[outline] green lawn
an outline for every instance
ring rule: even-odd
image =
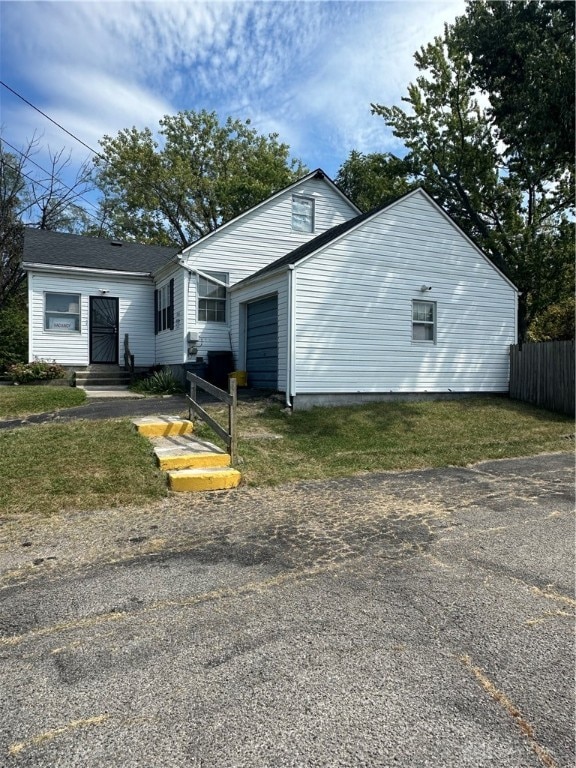
[[[300,478],[338,477],[365,471],[394,470],[469,464],[484,460],[569,450],[573,448],[574,427],[572,419],[503,398],[487,397],[448,401],[379,403],[347,408],[315,408],[310,411],[287,414],[279,407],[270,407],[255,415],[240,418],[240,454],[245,481],[254,485],[274,484]],[[257,433],[259,429],[282,437],[275,440],[269,437],[242,439],[242,434]]]
[[[128,421],[78,421],[65,424],[44,424],[0,432],[0,515],[30,512],[49,515],[65,509],[85,510],[125,504],[141,505],[164,496],[167,492],[165,479],[155,466],[150,442],[136,433]]]
[[[0,420],[22,417],[37,413],[49,412],[82,404],[87,399],[83,390],[67,386],[32,386],[20,385],[18,386],[0,386]]]
[[[469,464],[483,460],[573,450],[573,419],[501,398],[488,398],[432,402],[381,403],[348,408],[318,408],[307,412],[285,413],[280,406],[267,403],[241,403],[239,407],[239,463],[245,483],[256,486],[271,485],[296,480],[347,476],[354,473]],[[66,509],[91,509],[121,504],[142,505],[167,495],[164,477],[155,467],[150,442],[136,434],[129,420],[37,425],[0,432],[0,515],[27,512],[50,514]],[[14,403],[7,407],[9,413],[21,413],[31,406]],[[217,443],[206,426],[199,425],[199,433]],[[226,413],[217,406],[206,406],[213,415]],[[27,389],[33,389],[35,394],[44,388],[19,388],[24,403]],[[43,404],[39,410],[51,410]]]

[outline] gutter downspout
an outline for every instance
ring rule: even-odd
[[[288,265],[288,338],[287,361],[286,401],[286,406],[292,408],[292,399],[295,394],[295,373],[294,369],[295,349],[295,310],[296,302],[295,298],[296,294],[296,276],[294,270],[294,265]]]

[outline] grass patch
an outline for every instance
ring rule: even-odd
[[[0,432],[0,513],[40,513],[48,515],[67,509],[85,510],[127,504],[142,504],[165,496],[167,492],[165,478],[156,468],[150,442],[136,433],[129,421],[107,421],[97,422],[80,421],[67,424],[47,424]]]
[[[20,385],[18,386],[0,386],[0,419],[7,419],[24,417],[33,414],[50,412],[82,404],[87,398],[83,390],[71,387],[57,386],[30,386]]]
[[[573,446],[573,419],[502,398],[488,398],[431,402],[381,403],[342,408],[316,408],[308,412],[285,413],[280,405],[267,403],[241,403],[238,408],[240,469],[247,484],[255,486],[268,486],[295,480],[342,477],[357,473],[469,464],[484,460],[570,450]],[[47,424],[0,432],[0,515],[31,512],[49,514],[68,509],[90,509],[124,505],[142,505],[167,495],[165,477],[155,466],[150,442],[136,434],[129,421],[80,421],[64,424]],[[206,410],[226,424],[227,408],[209,404]],[[218,443],[210,429],[199,423],[196,434]],[[36,395],[46,388],[31,387]]]
[[[309,411],[286,414],[280,406],[257,407],[242,403],[239,410],[239,454],[242,460],[240,467],[246,482],[252,485],[271,485],[296,479],[316,479],[344,476],[365,471],[398,470],[454,465],[461,466],[484,460],[532,455],[543,452],[565,451],[572,449],[573,421],[567,417],[504,398],[487,397],[448,401],[378,403],[342,408],[315,408]],[[202,426],[202,434],[210,439],[209,432]],[[207,410],[218,411],[214,405]],[[274,434],[282,439],[271,439]]]

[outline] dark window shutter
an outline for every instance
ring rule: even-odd
[[[168,326],[170,330],[174,330],[174,279],[171,279],[169,285],[169,298],[168,321]]]
[[[159,291],[154,289],[154,330],[156,336],[159,331]]]

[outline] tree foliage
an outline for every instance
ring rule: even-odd
[[[559,163],[574,165],[575,100],[574,51],[575,7],[573,2],[522,0],[470,0],[466,15],[457,20],[453,30],[463,49],[469,52],[472,74],[479,88],[490,97],[489,115],[497,129],[499,137],[507,144],[509,156],[521,162],[527,157],[533,165],[539,164],[549,170]]]
[[[9,365],[25,361],[28,355],[27,326],[28,319],[27,298],[24,281],[25,275],[21,267],[26,226],[70,232],[80,232],[86,227],[87,215],[78,203],[79,199],[90,187],[90,169],[86,163],[82,165],[69,185],[62,180],[70,161],[70,156],[61,151],[54,153],[48,150],[48,169],[42,167],[33,159],[39,150],[39,142],[35,137],[21,150],[7,151],[5,144],[0,137],[0,370],[6,369]]]
[[[21,165],[17,157],[13,155],[4,153],[0,144],[0,310],[11,295],[15,294],[24,276],[21,267],[24,225],[21,220],[20,211],[25,204],[26,190],[26,184]]]
[[[570,212],[573,200],[573,168],[563,153],[554,151],[550,142],[546,163],[536,152],[537,138],[525,124],[522,131],[512,129],[512,105],[506,112],[505,98],[481,89],[488,81],[479,80],[469,51],[464,42],[467,17],[461,17],[453,27],[446,26],[444,35],[415,53],[416,66],[421,73],[408,89],[407,110],[394,106],[372,105],[373,111],[381,116],[408,148],[407,159],[416,170],[416,176],[455,220],[511,279],[520,290],[520,337],[524,336],[529,323],[550,304],[560,300],[573,288],[573,226]],[[478,11],[493,4],[478,2],[469,7]],[[540,66],[546,66],[545,50],[541,50]],[[508,8],[516,3],[497,3]],[[545,92],[547,77],[540,83]],[[511,26],[514,22],[513,13],[508,19]],[[502,85],[497,93],[506,93]],[[498,122],[503,111],[507,116]]]
[[[0,308],[17,290],[24,277],[21,267],[24,229],[28,226],[43,229],[70,232],[80,232],[86,230],[88,217],[78,201],[91,187],[91,169],[86,162],[81,165],[70,183],[64,183],[63,178],[70,164],[70,156],[61,151],[55,153],[48,150],[48,169],[41,167],[33,158],[39,151],[39,141],[34,137],[22,150],[6,151],[4,143],[0,137]]]
[[[299,161],[289,159],[289,146],[279,142],[277,134],[261,135],[246,122],[228,118],[224,124],[219,123],[217,114],[204,111],[198,112],[187,111],[162,118],[157,140],[149,128],[121,130],[115,137],[106,136],[101,140],[102,156],[95,159],[97,183],[103,194],[108,216],[110,235],[157,244],[186,246],[298,178],[305,170]]]
[[[408,160],[398,158],[388,153],[378,153],[366,154],[353,150],[338,171],[335,181],[342,190],[361,210],[365,211],[391,202],[416,186],[412,165]]]

